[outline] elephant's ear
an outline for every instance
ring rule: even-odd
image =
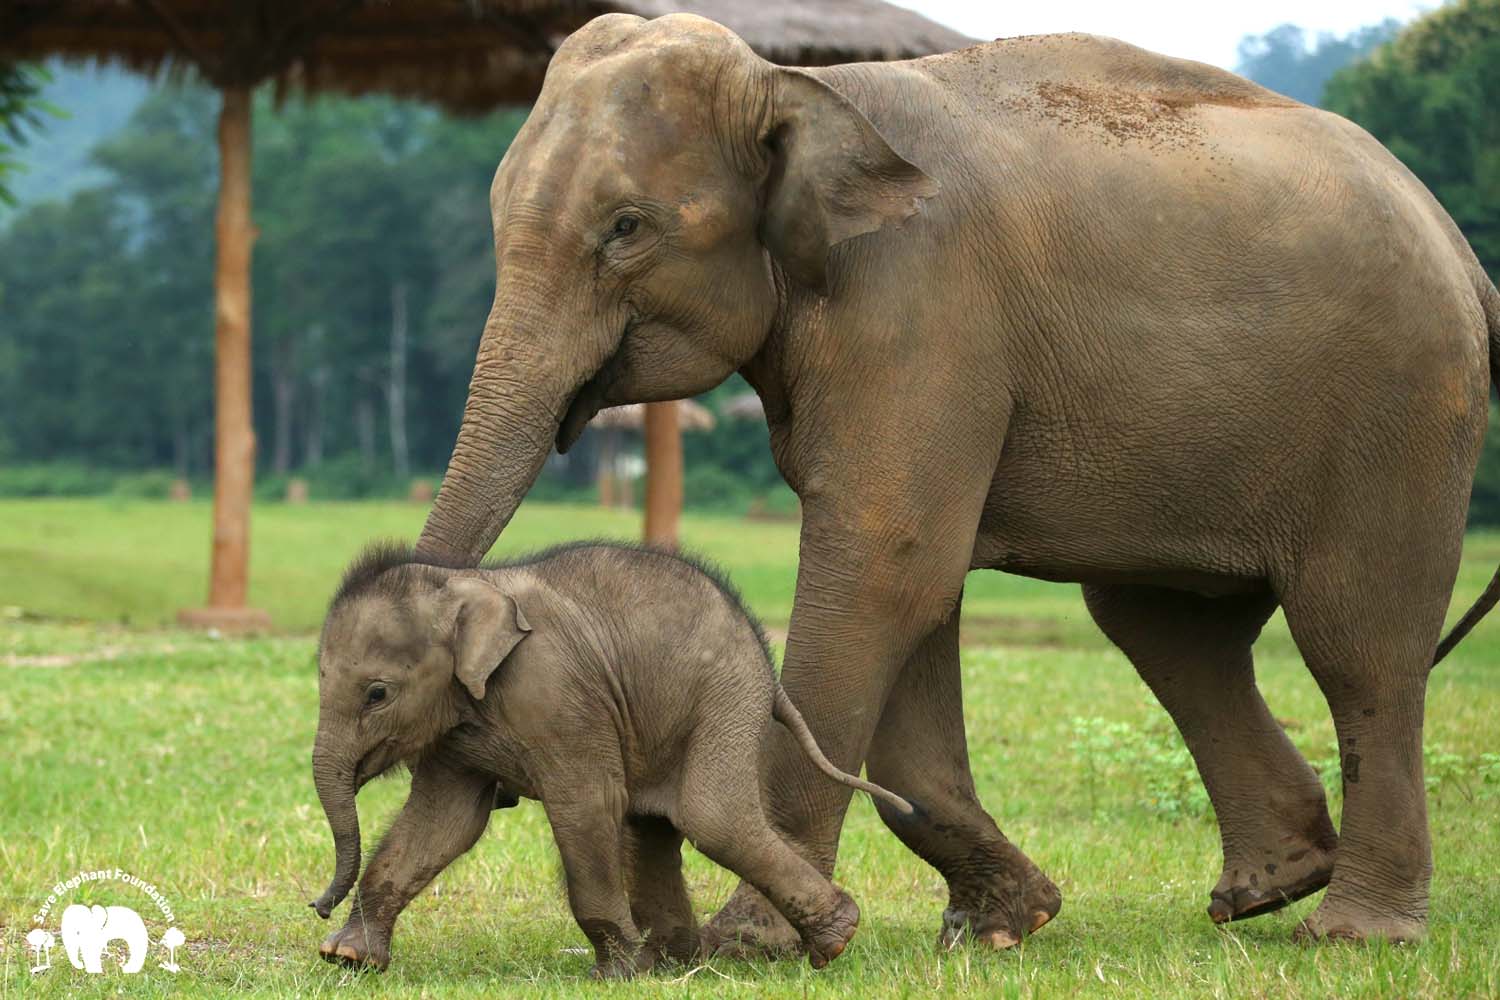
[[[451,610],[452,631],[451,641],[455,662],[455,676],[476,700],[483,700],[489,678],[520,641],[530,632],[531,628],[515,599],[485,580],[474,577],[457,577],[447,582],[445,589],[457,606]]]
[[[771,163],[760,230],[762,242],[787,273],[800,284],[820,292],[827,292],[827,258],[831,248],[846,240],[905,220],[919,211],[922,200],[937,195],[940,184],[894,151],[866,117],[835,89],[799,70],[777,69],[770,124],[762,140],[770,151]]]

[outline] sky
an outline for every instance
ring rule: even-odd
[[[1257,0],[1253,3],[1219,0],[1050,0],[1028,3],[1009,3],[1004,0],[894,0],[898,5],[917,10],[932,19],[978,39],[1027,34],[1079,31],[1110,36],[1166,54],[1210,63],[1234,70],[1238,43],[1246,34],[1262,34],[1283,23],[1295,23],[1315,35],[1323,31],[1340,35],[1390,17],[1405,21],[1440,4],[1435,0],[1420,3],[1409,0]]]

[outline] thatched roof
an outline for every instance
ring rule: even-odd
[[[274,79],[279,86],[312,92],[385,93],[437,102],[454,109],[477,110],[534,98],[552,52],[565,36],[599,13],[622,11],[653,17],[679,9],[702,14],[730,26],[767,58],[783,63],[808,64],[904,58],[965,46],[971,41],[914,13],[876,0],[397,0],[5,0],[0,5],[0,61],[54,57],[115,63],[146,74],[194,69],[216,85],[251,85]]]
[[[638,403],[611,407],[601,410],[590,422],[589,426],[598,428],[611,429],[641,430],[644,426],[646,406]],[[677,404],[679,428],[684,431],[710,431],[717,425],[713,414],[705,407],[692,400],[679,400]]]
[[[823,65],[847,62],[907,59],[966,47],[976,42],[913,11],[876,0],[624,0],[616,6],[649,18],[677,11],[690,11],[727,25],[764,57],[785,65]]]

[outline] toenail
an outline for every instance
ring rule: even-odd
[[[1009,932],[1004,930],[994,930],[983,938],[994,950],[1005,950],[1013,947],[1019,943],[1017,938]]]

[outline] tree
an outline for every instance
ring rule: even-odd
[[[212,231],[217,175],[213,146],[216,109],[212,93],[200,87],[185,85],[157,89],[133,114],[128,127],[95,148],[90,159],[110,178],[104,188],[113,200],[127,234],[113,255],[131,261],[139,278],[117,307],[120,318],[93,331],[95,336],[130,345],[139,361],[109,375],[108,385],[129,388],[133,399],[154,401],[139,433],[156,436],[148,464],[170,464],[180,477],[205,474],[212,468],[212,345],[201,334],[212,323],[211,270],[213,258]]]
[[[371,474],[377,460],[376,413],[386,411],[387,454],[399,478],[405,478],[411,463],[407,397],[411,317],[420,307],[415,300],[428,283],[429,264],[422,251],[421,207],[412,196],[409,161],[425,141],[425,124],[436,115],[417,106],[388,100],[320,101],[289,105],[273,116],[268,105],[258,110],[259,164],[256,193],[262,233],[255,283],[265,292],[255,332],[270,342],[256,370],[271,386],[271,471],[285,474],[293,465],[293,443],[299,436],[321,454],[326,396],[342,393],[357,416],[363,457]],[[299,414],[317,424],[302,435],[294,433]]]
[[[420,105],[380,99],[293,101],[274,111],[268,95],[257,101],[258,167],[254,181],[260,233],[254,280],[263,293],[253,322],[263,345],[253,371],[261,470],[286,474],[361,450],[361,484],[397,483],[407,466],[439,473],[457,429],[477,340],[495,284],[486,193],[491,176],[524,115],[513,110],[482,118],[451,119]],[[180,475],[203,476],[211,469],[212,352],[201,331],[211,320],[212,219],[215,199],[214,94],[199,84],[159,88],[140,104],[125,127],[92,149],[97,185],[58,202],[27,205],[0,234],[0,298],[6,335],[0,349],[0,451],[20,461],[72,460],[116,468],[172,465]]]
[[[50,108],[41,101],[41,92],[49,77],[39,66],[0,64],[0,202],[14,205],[14,198],[8,183],[8,176],[13,174],[20,168],[15,156],[17,148],[25,144],[29,131],[41,128],[44,113]]]
[[[139,409],[151,399],[133,392],[137,369],[136,344],[128,337],[98,337],[96,330],[128,331],[135,311],[124,304],[141,277],[132,260],[116,258],[119,247],[129,241],[118,206],[109,193],[93,191],[61,204],[45,204],[21,216],[0,241],[0,283],[4,290],[5,358],[0,367],[0,425],[10,437],[10,449],[27,455],[75,455],[82,447],[112,463],[152,464],[141,430],[149,421]],[[15,289],[27,290],[23,309],[11,305]]]
[[[1493,279],[1500,274],[1500,119],[1495,106],[1500,97],[1500,0],[1461,0],[1421,18],[1371,58],[1336,75],[1328,86],[1328,107],[1365,127],[1418,175],[1451,214]]]
[[[1367,26],[1341,37],[1325,33],[1310,41],[1305,29],[1292,24],[1283,24],[1261,36],[1247,36],[1239,43],[1237,69],[1239,73],[1270,89],[1311,105],[1321,105],[1326,81],[1338,70],[1363,57],[1396,34],[1400,26],[1396,20],[1388,19],[1377,25]]]

